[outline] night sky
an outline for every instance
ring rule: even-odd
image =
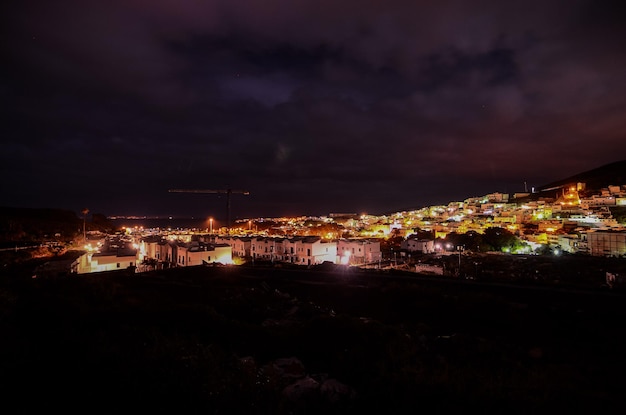
[[[416,208],[496,192],[514,192],[540,185],[626,158],[626,17],[619,11],[620,1],[373,1],[353,0],[277,1],[127,0],[89,1],[8,1],[2,7],[2,58],[0,86],[2,109],[0,167],[2,182],[1,206],[83,209],[108,215],[224,215],[224,196],[168,193],[168,189],[244,189],[252,194],[232,196],[233,218],[290,215],[324,215],[332,212],[383,213]]]

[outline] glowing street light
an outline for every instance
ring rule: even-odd
[[[212,235],[213,231],[213,218],[210,218],[209,220],[210,228],[210,232]]]

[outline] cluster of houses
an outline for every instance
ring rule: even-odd
[[[571,253],[581,253],[597,256],[626,257],[626,228],[617,222],[609,210],[613,206],[626,206],[626,185],[610,186],[594,193],[585,190],[585,183],[576,183],[545,190],[542,194],[528,193],[513,194],[495,193],[441,206],[432,206],[409,212],[400,212],[387,216],[362,215],[342,221],[342,228],[355,237],[343,238],[316,235],[290,236],[213,234],[186,234],[173,236],[166,234],[119,236],[92,242],[92,247],[72,265],[75,273],[110,271],[129,268],[141,271],[159,268],[185,267],[216,263],[221,264],[232,264],[236,258],[261,261],[280,262],[307,266],[330,262],[335,264],[358,265],[374,264],[382,260],[380,241],[392,232],[405,237],[400,249],[405,252],[437,253],[438,249],[435,239],[443,240],[450,233],[482,232],[491,226],[508,229],[533,248],[543,245],[549,245]],[[434,237],[429,240],[422,240],[409,237],[415,229],[430,231]],[[332,216],[323,220],[338,224],[340,219]],[[302,225],[302,231],[308,233],[315,229]]]
[[[148,236],[138,241],[128,237],[116,235],[111,237],[104,237],[100,239],[90,241],[86,247],[87,252],[78,258],[72,265],[72,272],[79,274],[131,269],[137,272],[174,267],[184,267],[215,263],[224,264],[233,264],[232,250],[229,245],[217,243],[208,243],[203,240],[174,240],[155,235]]]
[[[472,231],[480,233],[490,227],[500,227],[509,230],[534,249],[544,245],[556,247],[565,252],[586,254],[594,256],[608,256],[621,257],[626,256],[626,228],[613,217],[611,211],[613,207],[626,207],[626,185],[618,186],[609,186],[594,192],[585,190],[585,183],[574,183],[536,193],[520,193],[511,195],[504,193],[495,193],[441,206],[431,206],[415,211],[396,213],[389,218],[396,223],[399,230],[415,228],[432,231],[436,238],[445,239],[447,235],[453,232],[460,234]],[[433,252],[437,249],[433,242],[415,240],[406,242],[405,246],[408,250],[417,249],[427,252]]]
[[[360,265],[382,261],[380,239],[352,239],[324,240],[318,236],[307,236],[287,238],[275,237],[260,237],[216,236],[216,242],[229,245],[233,250],[233,255],[246,258],[290,263],[300,265],[317,265],[325,262],[338,263],[349,265]]]
[[[132,239],[118,236],[92,242],[90,246],[99,247],[90,249],[73,263],[72,269],[76,274],[132,269],[137,272],[174,267],[186,267],[213,264],[234,264],[233,257],[247,258],[253,260],[289,263],[299,265],[317,265],[326,262],[350,265],[376,263],[382,260],[380,241],[373,239],[357,239],[330,241],[314,236],[286,238],[224,236],[215,235],[189,234],[173,239],[158,235],[147,236],[134,243]]]
[[[626,254],[626,231],[611,229],[604,230],[598,229],[593,229],[568,233],[553,233],[545,234],[545,242],[541,243],[535,242],[529,242],[530,237],[525,240],[529,247],[537,248],[543,245],[547,245],[556,248],[560,251],[570,253],[587,254],[593,256],[616,257],[624,257]],[[438,245],[434,240],[426,239],[418,239],[410,236],[401,243],[401,250],[407,252],[434,253],[440,252],[445,249]]]

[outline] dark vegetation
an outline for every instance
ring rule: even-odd
[[[626,365],[622,349],[626,335],[623,327],[626,309],[624,291],[589,287],[585,290],[523,285],[506,286],[450,279],[420,278],[403,273],[364,273],[328,266],[313,270],[274,269],[259,267],[205,267],[167,270],[135,275],[112,273],[31,279],[31,269],[23,263],[0,273],[0,367],[3,404],[25,413],[60,410],[66,413],[201,413],[205,414],[378,413],[616,413],[623,408]]]
[[[75,212],[68,210],[48,208],[26,208],[0,207],[0,248],[46,241],[70,242],[77,236],[81,235],[83,231],[83,217],[79,218]],[[104,214],[95,213],[86,216],[85,226],[87,231],[94,230],[104,232],[113,232],[113,226]]]
[[[62,238],[66,240],[71,240],[76,234],[82,230],[82,222],[73,211],[54,209],[30,209],[22,208],[0,207],[0,243],[7,243],[40,241],[46,239]]]
[[[446,238],[439,243],[443,244],[450,243],[454,248],[461,246],[468,250],[476,252],[501,251],[506,248],[513,250],[519,247],[523,246],[523,242],[513,233],[506,229],[498,227],[489,227],[482,233],[475,231],[469,231],[465,233],[460,233],[452,232],[446,236]]]
[[[611,214],[615,220],[619,223],[623,225],[626,225],[626,206],[614,206],[610,207]]]

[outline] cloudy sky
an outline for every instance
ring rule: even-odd
[[[422,1],[304,0],[300,1],[254,0],[163,0],[51,1],[9,0],[2,7],[2,57],[0,88],[2,107],[0,170],[3,180],[0,206],[82,208],[109,215],[131,214],[224,215],[225,198],[212,195],[169,193],[168,189],[241,189],[250,191],[250,196],[232,196],[233,217],[326,214],[333,212],[382,213],[414,208],[500,191],[513,192],[536,186],[626,158],[626,19],[615,1],[450,0]]]

